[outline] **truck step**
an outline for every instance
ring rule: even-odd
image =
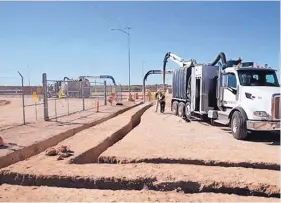
[[[229,121],[230,120],[214,120],[214,122],[220,124],[224,125],[228,125]]]

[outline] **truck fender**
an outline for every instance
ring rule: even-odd
[[[248,118],[246,113],[242,107],[236,107],[232,109],[228,117],[231,121],[232,116],[235,111],[239,111],[246,119],[247,121],[248,119]]]

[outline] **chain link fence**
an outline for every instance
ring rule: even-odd
[[[107,94],[106,89],[107,83],[91,82],[86,79],[70,79],[66,77],[62,80],[53,80],[47,79],[47,74],[44,73],[42,77],[43,81],[44,103],[44,120],[56,120],[61,117],[73,114],[79,112],[95,108],[98,101],[99,106],[106,105],[106,96]]]
[[[43,113],[39,114],[41,113],[37,109],[44,105],[40,100],[42,97],[42,86],[35,86],[25,85],[24,76],[19,72],[11,76],[0,76],[0,131],[13,127],[37,121],[39,118],[43,119]],[[33,96],[36,95],[36,101]]]
[[[32,86],[26,84],[26,80],[19,71],[18,73],[11,76],[0,76],[0,131],[13,127],[35,122],[41,120],[56,120],[61,117],[69,115],[86,110],[97,108],[97,101],[100,106],[107,105],[112,92],[115,92],[115,102],[122,101],[122,85],[116,86],[106,81],[90,81],[86,79],[82,80],[76,80],[67,78],[67,77],[62,80],[47,80],[47,75],[43,74],[42,81],[42,85]]]
[[[47,74],[43,73],[42,77],[43,81],[42,85],[31,86],[26,84],[26,80],[19,71],[11,76],[6,76],[0,75],[0,131],[11,127],[34,122],[41,120],[56,120],[61,117],[69,115],[86,110],[97,108],[97,101],[100,106],[107,105],[113,92],[115,103],[121,103],[129,99],[129,89],[127,85],[115,84],[109,83],[112,81],[102,81],[102,79],[95,80],[83,79],[70,79],[66,77],[61,80],[54,80],[47,78]],[[132,97],[136,100],[142,100],[142,86],[136,85],[131,87],[131,91]]]

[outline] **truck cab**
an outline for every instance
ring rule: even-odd
[[[254,66],[254,62],[243,62],[240,56],[237,60],[226,60],[226,56],[223,52],[219,53],[213,62],[200,64],[193,59],[188,60],[184,60],[176,55],[169,52],[164,56],[163,71],[163,88],[165,85],[165,73],[167,60],[170,59],[178,64],[180,68],[176,69],[173,73],[171,109],[174,115],[190,120],[195,119],[199,119],[207,121],[212,124],[217,123],[230,126],[234,139],[243,140],[248,137],[249,132],[258,131],[276,131],[280,130],[280,87],[276,73],[276,71],[266,66]]]
[[[218,105],[222,111],[218,111],[218,120],[219,116],[223,121],[222,115],[227,116],[233,135],[237,139],[245,139],[247,136],[249,131],[271,131],[280,130],[280,111],[279,107],[280,101],[280,87],[276,73],[276,70],[265,68],[252,67],[252,63],[246,63],[246,65],[230,67],[228,67],[221,71],[221,79],[218,97]]]

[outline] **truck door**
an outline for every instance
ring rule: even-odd
[[[223,97],[223,106],[229,108],[234,108],[236,105],[236,100],[237,86],[237,82],[236,75],[233,73],[227,73],[224,75],[226,79],[224,88]]]

